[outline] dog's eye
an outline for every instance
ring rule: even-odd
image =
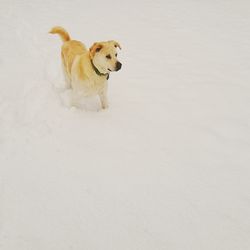
[[[117,57],[117,53],[116,52],[115,57]]]
[[[111,59],[111,55],[110,54],[106,56],[107,59]]]

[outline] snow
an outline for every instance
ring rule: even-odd
[[[0,250],[67,250],[72,249],[101,250],[212,250],[250,250],[250,70],[250,1],[235,1],[158,0],[154,1],[48,1],[12,1],[2,0],[0,4],[0,211]],[[109,81],[109,109],[101,112],[97,98],[90,99],[86,108],[79,110],[67,106],[67,92],[63,88],[63,75],[61,70],[59,37],[47,33],[56,24],[66,28],[74,39],[82,40],[88,47],[95,41],[115,39],[121,43],[122,51],[118,54],[123,66],[121,71],[112,74]]]

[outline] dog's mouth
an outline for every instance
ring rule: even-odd
[[[108,71],[111,72],[112,72],[112,70],[108,68]]]

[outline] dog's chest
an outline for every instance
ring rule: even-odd
[[[85,96],[97,95],[98,94],[102,92],[107,86],[107,81],[105,77],[95,76],[85,80],[79,80],[79,79],[73,82],[72,84],[73,89],[74,89],[80,92]]]

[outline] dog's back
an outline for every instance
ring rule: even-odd
[[[70,41],[65,42],[62,47],[61,53],[63,64],[67,73],[70,77],[71,73],[71,71],[72,65],[74,60],[77,55],[81,55],[87,53],[87,50],[83,43],[74,40],[70,40]]]
[[[84,54],[88,52],[84,44],[79,41],[73,40],[72,41],[67,31],[63,28],[59,26],[55,26],[57,27],[52,28],[50,32],[52,34],[58,34],[61,38],[63,42],[63,44],[61,50],[62,61],[63,63],[64,69],[67,74],[70,79],[71,77],[71,70],[73,62],[76,56]]]

